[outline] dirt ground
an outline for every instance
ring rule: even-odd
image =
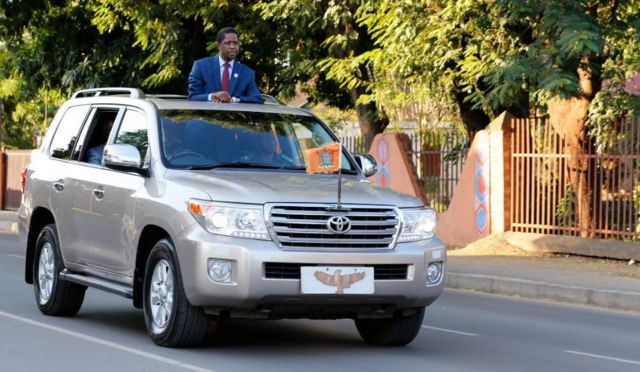
[[[546,264],[556,266],[564,266],[569,270],[575,270],[576,267],[583,268],[590,271],[619,276],[628,277],[640,278],[640,262],[630,265],[628,260],[620,260],[581,256],[575,255],[546,253],[540,252],[529,252],[522,249],[507,242],[500,234],[488,236],[464,247],[448,247],[448,256],[492,256],[522,258],[528,258],[538,261],[542,264]]]

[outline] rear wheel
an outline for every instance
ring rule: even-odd
[[[69,316],[75,315],[81,308],[84,298],[86,287],[78,284],[64,281],[59,279],[59,274],[64,268],[57,236],[57,232],[55,224],[49,224],[42,229],[36,243],[33,266],[33,278],[35,297],[40,311],[46,315]]]
[[[424,316],[425,307],[417,309],[414,313],[407,315],[397,315],[392,318],[376,319],[356,319],[355,324],[359,333],[365,342],[376,345],[393,346],[403,346],[414,340],[420,330]]]
[[[147,331],[155,343],[162,346],[173,347],[193,346],[198,344],[205,338],[208,320],[206,315],[200,307],[192,306],[186,296],[177,262],[172,252],[174,251],[171,241],[167,239],[162,239],[153,247],[147,261],[145,273],[143,306]]]

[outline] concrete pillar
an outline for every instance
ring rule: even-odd
[[[458,182],[454,189],[452,198],[447,210],[439,216],[437,235],[445,244],[452,246],[463,246],[490,234],[491,230],[491,207],[490,198],[491,194],[490,165],[490,138],[488,130],[483,130],[478,132],[471,143],[463,169]]]
[[[472,141],[462,173],[456,186],[448,209],[440,215],[437,235],[445,244],[453,246],[464,246],[487,235],[508,230],[510,226],[511,152],[511,122],[512,116],[507,113],[503,113],[488,125],[486,129],[478,132]]]
[[[373,176],[369,178],[372,182],[384,187],[419,198],[423,203],[427,203],[424,193],[418,182],[416,169],[411,158],[412,145],[409,136],[404,133],[384,133],[376,135],[369,152],[376,160],[378,164],[378,172]]]

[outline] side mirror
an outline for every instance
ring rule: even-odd
[[[103,162],[105,166],[112,169],[135,172],[147,176],[147,170],[141,167],[141,158],[140,153],[136,147],[128,144],[111,144],[105,146],[103,157]]]
[[[364,173],[365,177],[369,177],[375,175],[377,171],[377,163],[375,159],[372,155],[366,154],[355,154],[355,159],[358,165]]]

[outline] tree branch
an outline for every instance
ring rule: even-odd
[[[610,20],[612,23],[615,19],[619,3],[619,1],[617,0],[610,0],[611,11],[610,16]]]

